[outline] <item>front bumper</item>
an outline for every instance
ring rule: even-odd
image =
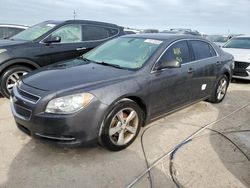
[[[235,61],[235,67],[233,73],[233,78],[238,78],[243,79],[250,80],[250,63],[245,62],[241,62]]]
[[[32,101],[25,96],[21,94],[19,87],[14,87],[11,97],[11,108],[18,128],[27,134],[35,138],[41,139],[45,141],[51,141],[58,144],[69,145],[96,145],[98,142],[98,136],[100,127],[103,119],[107,110],[107,105],[103,104],[98,99],[93,100],[89,106],[73,114],[66,115],[50,114],[44,112],[48,101],[45,96],[45,92],[38,91],[37,89],[31,88],[27,86],[22,85],[22,92],[28,91],[35,95],[40,97],[38,101]]]

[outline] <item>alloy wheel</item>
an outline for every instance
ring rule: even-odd
[[[112,142],[116,145],[124,145],[131,141],[136,135],[139,125],[139,120],[137,112],[131,108],[125,108],[121,110],[112,118],[109,129],[109,136]]]
[[[227,80],[224,78],[222,78],[218,87],[217,92],[217,98],[218,100],[222,100],[226,93],[227,87]]]
[[[11,91],[13,87],[17,82],[20,78],[28,73],[27,71],[19,71],[12,73],[7,79],[6,83],[6,87],[8,91],[8,92],[12,92]]]

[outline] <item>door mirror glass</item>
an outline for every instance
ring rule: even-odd
[[[170,60],[172,61],[164,61],[160,63],[157,64],[159,65],[156,65],[155,69],[158,70],[160,70],[166,68],[180,68],[181,67],[181,63],[179,61],[175,60]]]
[[[52,36],[48,37],[48,38],[44,40],[44,43],[50,44],[51,43],[60,43],[61,41],[61,37],[57,36]]]

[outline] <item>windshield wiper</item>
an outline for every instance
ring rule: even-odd
[[[109,66],[114,67],[120,69],[124,69],[124,68],[120,66],[121,65],[107,63],[102,61],[103,62],[95,62],[97,63],[105,66]]]
[[[87,62],[91,62],[92,61],[86,58],[82,58],[82,60]]]
[[[107,63],[102,61],[103,62],[100,62],[92,60],[86,58],[82,58],[83,61],[90,62],[103,65],[105,66],[109,66],[114,67],[120,69],[125,69],[119,65]]]

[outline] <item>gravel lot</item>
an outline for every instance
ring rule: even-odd
[[[250,105],[234,113],[227,118],[220,121],[220,119],[231,113],[250,102],[250,82],[244,81],[236,81],[230,85],[227,96],[221,104],[212,104],[205,102],[201,102],[158,120],[142,130],[140,135],[132,146],[123,151],[117,152],[110,152],[99,147],[93,148],[62,148],[35,140],[21,132],[16,127],[10,111],[8,99],[0,98],[0,187],[17,187],[21,188],[58,187],[126,187],[147,168],[147,166],[142,148],[143,145],[147,161],[150,165],[161,156],[169,151],[175,146],[201,127],[206,125],[214,121],[219,121],[210,126],[211,130],[207,129],[199,134],[193,139],[178,149],[174,154],[171,161],[169,156],[160,161],[151,171],[151,179],[148,173],[133,186],[136,187],[150,187],[150,182],[155,187],[176,187],[175,183],[184,187],[250,187]],[[223,132],[226,137],[222,135],[215,131]],[[227,138],[234,142],[234,144],[230,142]]]

